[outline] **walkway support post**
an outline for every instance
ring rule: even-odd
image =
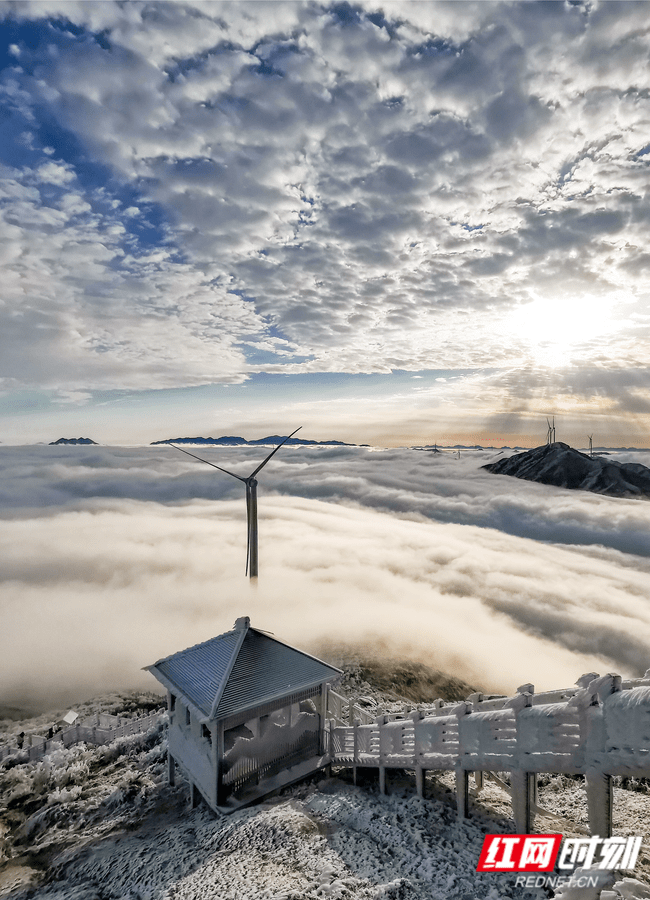
[[[535,816],[534,809],[537,775],[519,770],[511,771],[512,804],[514,821],[518,834],[532,834]]]
[[[613,800],[612,777],[609,775],[596,770],[588,770],[585,777],[590,831],[592,835],[598,835],[603,838],[612,836],[613,814]]]
[[[469,817],[469,772],[457,765],[455,771],[456,789],[457,809],[458,819],[461,820]]]
[[[425,773],[422,767],[418,765],[415,769],[416,786],[417,796],[422,799],[424,799],[425,793]]]

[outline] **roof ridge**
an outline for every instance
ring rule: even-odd
[[[240,636],[236,644],[231,653],[229,662],[225,669],[211,706],[210,711],[210,718],[214,718],[226,686],[229,680],[234,666],[245,639],[250,629],[251,631],[250,621],[247,617],[244,619],[237,619],[233,631],[234,632],[240,631]]]

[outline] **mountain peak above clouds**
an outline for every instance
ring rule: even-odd
[[[481,467],[495,474],[501,474],[564,488],[585,490],[615,496],[650,497],[650,469],[638,463],[620,463],[614,460],[597,457],[592,458],[562,442],[553,442]]]
[[[182,437],[151,442],[151,445],[170,444],[224,445],[232,446],[276,445],[285,440],[283,436],[274,435],[250,441],[238,436],[224,436],[216,438],[208,437]],[[286,445],[335,446],[356,446],[336,440],[319,441],[296,438],[289,438],[284,441]]]
[[[78,438],[61,438],[55,441],[50,442],[50,446],[61,445],[73,445],[77,444],[90,445],[96,445],[98,443],[89,438],[80,437]]]

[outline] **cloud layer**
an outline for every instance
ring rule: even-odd
[[[601,374],[597,402],[632,413],[650,402],[647,385],[634,376],[648,363],[648,215],[647,16],[643,4],[415,3],[85,3],[51,0],[4,4],[9,45],[0,90],[6,113],[0,239],[3,258],[2,357],[5,386],[34,385],[54,390],[141,389],[242,381],[251,371],[285,372],[503,368],[516,372],[516,391],[503,387],[502,414],[517,414],[549,393],[539,367],[571,364],[558,377],[555,392],[574,396],[584,365]]]
[[[105,450],[75,447],[0,451],[4,489],[0,527],[0,606],[3,622],[0,650],[4,702],[42,706],[76,700],[110,688],[154,686],[140,668],[162,656],[228,629],[239,614],[296,645],[317,650],[322,640],[366,644],[434,664],[487,689],[509,691],[529,680],[540,689],[569,685],[586,670],[642,674],[650,665],[650,547],[647,541],[647,504],[555,489],[481,473],[476,456],[457,460],[409,452],[338,451],[285,448],[263,472],[260,484],[260,580],[253,588],[245,577],[245,505],[239,483],[163,448]],[[221,450],[221,463],[245,475],[259,462],[260,450]]]

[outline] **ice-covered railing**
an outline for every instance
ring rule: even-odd
[[[50,737],[30,734],[24,736],[22,746],[15,743],[0,745],[0,761],[12,756],[23,762],[41,759],[53,750],[82,742],[95,745],[104,745],[124,737],[145,732],[152,728],[166,712],[163,708],[133,719],[105,714],[98,714],[57,732]]]
[[[432,706],[414,711],[407,717],[381,715],[368,724],[368,713],[351,700],[337,699],[339,715],[333,716],[330,726],[330,754],[332,763],[354,767],[378,766],[381,790],[385,790],[386,768],[414,768],[419,795],[423,795],[426,770],[455,770],[459,815],[466,816],[469,810],[468,774],[474,772],[479,783],[483,771],[505,771],[510,773],[513,813],[520,832],[531,832],[535,813],[536,775],[543,772],[585,775],[591,831],[602,836],[612,834],[612,775],[650,777],[650,669],[641,679],[624,681],[616,674],[599,676],[592,672],[579,678],[576,687],[536,694],[532,684],[522,685],[513,697],[485,697],[477,692],[461,703],[436,701]]]
[[[327,713],[329,719],[340,725],[353,724],[356,719],[360,724],[365,725],[373,723],[377,715],[377,709],[373,712],[359,703],[359,699],[354,699],[347,698],[337,693],[330,689],[328,692],[328,704]]]
[[[265,754],[259,754],[255,757],[243,756],[238,758],[227,772],[223,775],[223,782],[233,794],[250,785],[251,782],[258,783],[265,778],[269,778],[286,768],[304,759],[309,755],[315,756],[319,753],[320,735],[313,731],[305,731],[300,737],[279,747],[273,747]]]

